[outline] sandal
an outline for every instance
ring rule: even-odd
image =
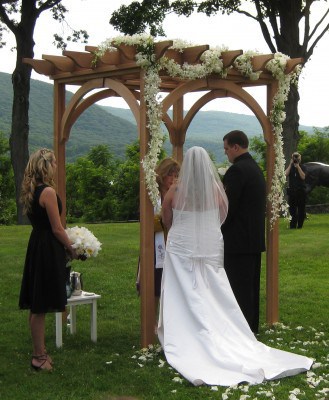
[[[47,354],[44,354],[39,356],[33,355],[32,354],[31,367],[36,371],[46,370],[51,371],[52,369],[50,362],[49,363]],[[33,364],[33,360],[37,360],[42,363],[39,365],[35,365]],[[48,363],[49,367],[47,367],[46,363]]]
[[[53,366],[53,361],[51,357],[49,355],[45,349],[45,355],[47,356],[47,360],[49,363],[49,364]]]

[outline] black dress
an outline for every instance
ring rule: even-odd
[[[22,309],[30,309],[32,313],[63,312],[67,303],[66,288],[65,284],[66,280],[66,255],[64,247],[53,234],[48,216],[45,208],[41,207],[39,203],[39,199],[42,192],[47,186],[42,184],[41,186],[36,187],[31,212],[28,216],[33,228],[30,237],[27,249],[19,301],[19,307]],[[62,205],[58,195],[57,197],[59,212],[61,213],[62,209]]]

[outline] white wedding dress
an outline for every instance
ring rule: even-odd
[[[218,218],[218,210],[202,212],[198,217],[207,231],[195,232],[195,215],[188,211],[173,211],[173,224],[168,235],[162,283],[158,329],[158,336],[168,363],[184,377],[195,385],[203,384],[229,386],[244,382],[255,384],[268,380],[294,375],[309,369],[314,361],[307,357],[269,347],[259,342],[250,329],[235,299],[223,266],[223,241]],[[207,256],[201,252],[206,247]]]

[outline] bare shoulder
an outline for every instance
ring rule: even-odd
[[[48,186],[46,187],[45,187],[40,196],[39,202],[41,206],[45,206],[47,202],[54,201],[55,198],[56,200],[56,192],[54,189],[54,188]]]
[[[56,192],[54,188],[48,186],[46,187],[45,187],[41,194],[41,195],[52,196],[56,196]]]

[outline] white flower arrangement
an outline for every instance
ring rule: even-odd
[[[84,227],[75,226],[71,228],[66,228],[66,232],[72,245],[76,252],[79,257],[84,258],[96,257],[101,249],[101,244],[97,238],[95,237],[91,231]]]
[[[229,167],[228,166],[226,167],[219,167],[217,171],[219,172],[217,173],[221,176],[224,176],[226,173]]]
[[[262,71],[255,72],[253,71],[252,60],[253,57],[260,54],[256,51],[246,51],[235,59],[234,64],[235,68],[239,70],[243,76],[247,77],[251,80],[258,80],[260,75]]]
[[[291,83],[296,84],[301,70],[299,67],[295,73],[289,74],[284,73],[289,57],[281,53],[274,54],[274,58],[267,63],[266,68],[278,81],[278,90],[273,99],[273,107],[270,113],[270,119],[275,137],[274,145],[275,159],[274,172],[272,180],[272,186],[268,198],[271,203],[271,215],[270,224],[272,228],[277,219],[282,215],[286,218],[290,219],[288,203],[284,200],[284,192],[283,190],[286,184],[285,165],[285,158],[283,152],[282,124],[286,117],[285,110],[285,103],[288,97]]]
[[[224,67],[220,57],[222,52],[229,49],[225,47],[217,47],[205,51],[200,58],[201,63],[192,65],[185,63],[181,65],[174,60],[164,56],[156,60],[154,52],[155,40],[151,35],[141,34],[143,35],[121,36],[106,40],[99,47],[95,57],[100,57],[107,51],[113,51],[113,45],[117,46],[121,44],[137,46],[136,63],[145,70],[145,83],[144,94],[147,107],[148,128],[150,133],[149,149],[142,163],[145,173],[147,189],[153,206],[157,205],[157,200],[159,196],[159,189],[156,180],[155,168],[158,162],[158,158],[163,142],[164,135],[161,130],[162,112],[160,93],[160,78],[158,74],[160,69],[165,69],[171,77],[175,77],[186,80],[202,79],[214,73],[225,79],[228,69]],[[270,114],[270,119],[275,137],[275,165],[271,191],[267,199],[271,202],[271,215],[270,224],[272,228],[277,219],[282,215],[289,219],[288,206],[284,198],[283,189],[286,183],[285,168],[285,159],[283,153],[282,124],[285,119],[284,105],[290,89],[290,84],[298,82],[300,68],[296,68],[296,72],[288,74],[284,73],[289,57],[277,52],[267,64],[266,69],[271,72],[274,78],[278,80],[278,91],[273,100],[273,107]],[[257,51],[246,51],[234,61],[234,67],[240,71],[242,75],[251,80],[258,80],[261,73],[252,70],[252,57],[259,54]],[[192,44],[176,39],[170,49],[175,49],[179,52],[183,52],[186,47],[192,46]]]

